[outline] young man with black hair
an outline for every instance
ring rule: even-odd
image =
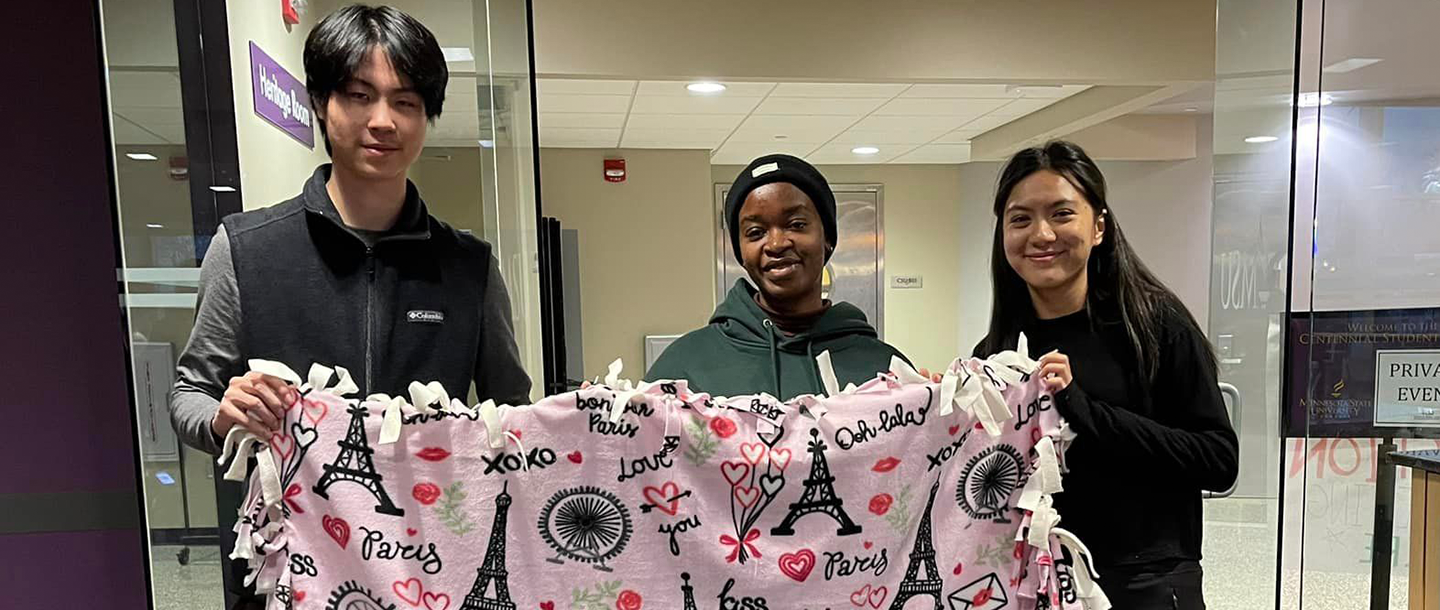
[[[375,392],[403,396],[410,381],[439,381],[452,396],[466,397],[473,381],[478,398],[526,405],[531,386],[515,347],[509,297],[489,245],[432,217],[406,173],[423,149],[427,123],[440,115],[449,76],[443,53],[431,32],[411,17],[393,8],[352,5],[328,15],[310,32],[304,51],[306,83],[332,163],[318,167],[296,197],[273,206],[225,218],[202,263],[196,324],[181,358],[171,401],[172,424],[186,444],[217,455],[224,436],[237,425],[265,439],[279,430],[294,391],[278,379],[246,371],[249,358],[281,361],[304,376],[311,363],[347,367],[364,396]],[[262,603],[232,580],[244,565],[233,565],[227,576],[227,608],[250,608]],[[223,551],[234,541],[225,519],[234,520],[240,493],[227,487],[234,504],[219,506]]]

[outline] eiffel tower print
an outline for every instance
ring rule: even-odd
[[[508,591],[508,572],[506,568],[506,534],[508,510],[513,498],[508,494],[508,480],[502,488],[502,493],[496,497],[496,512],[486,553],[476,579],[460,610],[516,610],[516,605],[511,601]],[[486,592],[493,580],[495,593],[493,598],[487,596]]]
[[[313,488],[314,493],[328,500],[328,488],[334,483],[347,481],[357,483],[369,490],[377,500],[376,513],[403,517],[404,510],[395,506],[382,485],[383,477],[375,470],[372,458],[374,451],[369,445],[365,434],[364,419],[368,414],[367,408],[357,402],[348,411],[351,418],[346,438],[338,442],[341,450],[334,463],[322,466],[325,472]]]
[[[680,575],[684,581],[682,587],[682,591],[684,598],[684,610],[698,610],[694,597],[694,589],[690,582],[690,575],[687,571]]]
[[[793,525],[802,517],[812,513],[821,513],[829,515],[842,526],[837,531],[838,537],[861,533],[862,527],[854,523],[843,508],[843,500],[837,496],[833,486],[835,478],[829,471],[825,456],[826,444],[820,439],[818,429],[811,429],[812,440],[807,444],[812,461],[811,473],[804,482],[805,490],[800,500],[790,505],[790,511],[780,525],[772,529],[771,534],[775,536],[787,536],[794,535]]]
[[[927,505],[918,530],[916,544],[909,556],[909,563],[906,574],[899,586],[892,604],[889,610],[901,610],[912,597],[929,596],[934,600],[934,610],[942,610],[942,591],[943,583],[935,560],[936,554],[933,544],[931,515],[935,499],[940,483],[938,479],[932,487]],[[920,573],[922,566],[927,574],[922,580]]]

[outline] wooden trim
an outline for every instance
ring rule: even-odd
[[[1426,506],[1423,521],[1425,536],[1423,564],[1420,570],[1424,588],[1422,607],[1435,608],[1436,602],[1440,602],[1440,475],[1426,472],[1426,484],[1425,488]]]
[[[1429,474],[1418,469],[1412,469],[1411,500],[1409,566],[1408,591],[1408,610],[1425,610],[1425,592],[1423,575],[1425,563],[1427,489]]]

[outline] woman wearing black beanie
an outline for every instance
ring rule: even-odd
[[[804,394],[819,394],[825,391],[814,358],[828,349],[839,384],[862,383],[889,368],[891,357],[902,354],[879,339],[861,310],[846,302],[832,303],[822,297],[822,275],[837,242],[835,197],[823,175],[809,163],[790,155],[768,155],[752,161],[737,177],[726,200],[725,219],[734,250],[750,281],[738,280],[705,327],[686,334],[666,349],[647,373],[646,380],[686,379],[692,390],[727,396],[765,392],[783,400]]]

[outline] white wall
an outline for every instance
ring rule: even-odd
[[[409,178],[417,187],[431,214],[458,229],[470,230],[477,237],[484,236],[482,189],[482,170],[480,148],[436,147],[427,147],[409,171]]]
[[[315,146],[310,149],[255,113],[251,81],[250,42],[255,42],[261,49],[300,81],[304,83],[303,48],[306,36],[317,21],[331,10],[326,2],[312,2],[298,25],[286,26],[282,20],[279,2],[227,2],[232,84],[235,101],[236,126],[243,206],[247,210],[273,205],[297,195],[316,166],[329,161],[317,123],[315,127]]]
[[[1110,188],[1109,203],[1133,247],[1150,269],[1181,298],[1204,330],[1209,316],[1212,183],[1211,129],[1209,120],[1200,120],[1195,138],[1197,154],[1194,159],[1175,161],[1097,161]],[[989,263],[994,226],[993,204],[994,188],[1002,163],[972,163],[961,166],[960,181],[964,186],[961,194],[958,236],[961,250],[959,344],[972,348],[985,334],[989,321],[991,293]]]
[[[702,150],[623,150],[628,176],[624,183],[608,183],[603,179],[602,164],[607,151],[594,149],[547,149],[540,151],[544,214],[560,219],[563,228],[579,230],[584,375],[594,378],[616,357],[624,358],[625,376],[637,379],[644,373],[643,338],[647,335],[681,334],[704,325],[714,307],[715,267],[709,153]]]

